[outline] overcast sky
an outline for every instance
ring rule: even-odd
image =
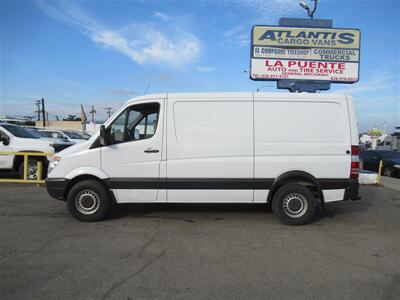
[[[148,93],[191,91],[253,91],[264,86],[263,91],[277,91],[274,82],[252,82],[244,71],[249,67],[250,29],[253,24],[277,25],[279,17],[305,17],[305,13],[295,0],[194,0],[164,1],[129,0],[107,1],[103,0],[57,1],[0,0],[0,36],[1,40],[0,75],[0,114],[17,115],[34,115],[34,100],[44,96],[51,115],[79,114],[81,102],[89,112],[91,105],[96,107],[100,118],[105,118],[105,107],[111,106],[115,109],[128,99],[141,94],[148,88]],[[362,32],[360,81],[354,85],[337,84],[330,90],[350,93],[354,96],[361,130],[374,126],[382,127],[382,122],[387,121],[390,129],[400,125],[400,44],[399,39],[400,21],[400,1],[394,0],[379,1],[359,0],[320,0],[316,18],[333,18],[335,27],[360,28]]]

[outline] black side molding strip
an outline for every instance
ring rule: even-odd
[[[257,178],[255,179],[247,178],[162,178],[110,178],[103,181],[109,189],[147,189],[196,190],[269,190],[273,189],[275,179],[271,178]],[[359,199],[358,192],[358,184],[357,180],[352,180],[348,178],[340,179],[325,179],[316,179],[322,190],[345,189],[345,199]],[[70,179],[60,178],[46,178],[46,187],[49,194],[54,198],[61,200],[65,200],[65,193]]]
[[[255,179],[237,178],[178,178],[111,178],[104,181],[110,189],[190,189],[226,190],[269,190],[274,182],[275,179],[271,178],[259,178]],[[340,189],[346,189],[350,184],[350,179],[317,179],[323,190]]]
[[[344,189],[350,186],[351,182],[351,180],[349,179],[317,179],[323,189],[327,190],[338,189]]]

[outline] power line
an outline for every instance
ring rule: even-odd
[[[105,107],[104,110],[105,108],[107,115],[108,113],[108,117],[109,119],[112,113],[112,110],[111,112],[112,107]]]
[[[35,104],[37,108],[38,109],[34,112],[37,113],[37,119],[39,122],[40,118],[40,115],[41,111],[40,104],[41,100],[35,100]]]
[[[149,89],[151,85],[151,83],[150,81],[146,88],[143,94],[145,95]]]
[[[45,115],[46,117],[45,107],[44,98],[41,99],[42,109],[43,125],[44,128],[46,125],[46,120]]]
[[[96,118],[96,111],[94,107],[95,106],[92,106],[92,110],[88,113],[90,113],[92,117],[92,123],[95,124]]]

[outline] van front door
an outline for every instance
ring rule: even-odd
[[[117,195],[117,200],[119,203],[130,202],[152,202],[157,200],[160,166],[162,153],[163,117],[161,113],[164,105],[164,100],[139,103],[126,108],[106,129],[110,139],[107,146],[102,147],[101,153],[102,169],[108,174],[110,187]]]

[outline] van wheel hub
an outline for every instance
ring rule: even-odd
[[[98,195],[94,192],[89,190],[84,190],[77,194],[77,195],[75,199],[75,205],[78,211],[83,214],[87,215],[95,213],[99,208],[100,206],[100,199]]]
[[[305,197],[301,194],[297,193],[289,193],[284,199],[283,204],[282,202],[283,207],[283,211],[284,211],[286,215],[292,218],[298,218],[302,216],[306,213],[307,209],[307,201]]]

